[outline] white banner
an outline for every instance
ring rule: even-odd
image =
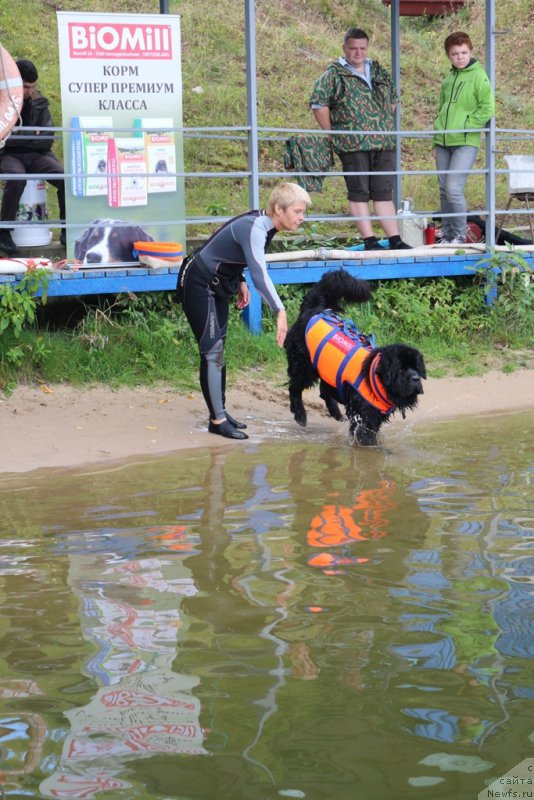
[[[185,244],[185,226],[175,222],[185,218],[184,179],[175,175],[183,171],[182,101],[180,18],[175,15],[121,14],[58,12],[61,90],[64,136],[66,190],[68,255],[88,266],[124,261],[133,241],[147,239]]]

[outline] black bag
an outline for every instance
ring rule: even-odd
[[[518,246],[532,244],[532,240],[523,238],[509,231],[502,229],[499,234],[497,226],[495,229],[495,236],[497,237],[496,244],[502,246],[508,244]],[[483,238],[485,240],[486,228],[486,222],[482,217],[475,215],[469,215],[466,222],[475,224],[481,229]]]
[[[212,277],[208,282],[209,285],[215,293],[217,295],[222,298],[230,298],[236,295],[239,289],[239,285],[242,278],[240,274],[229,276],[223,274],[220,272],[212,276]]]
[[[206,280],[208,285],[217,296],[224,299],[227,299],[236,295],[239,289],[239,285],[243,278],[242,273],[228,275],[221,271],[215,274],[211,272],[197,255],[196,252],[185,258],[179,272],[175,299],[177,303],[182,303],[183,288],[188,269],[195,265],[195,267]]]
[[[208,285],[216,295],[224,299],[227,299],[233,296],[238,292],[239,284],[242,279],[242,272],[236,274],[233,270],[230,274],[225,274],[224,269],[224,265],[215,273],[209,270],[202,260],[200,255],[193,254],[192,260],[202,276],[206,279]]]

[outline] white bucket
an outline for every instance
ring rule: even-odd
[[[30,223],[15,226],[12,233],[12,239],[17,246],[24,247],[48,245],[51,241],[52,234],[49,228],[43,224],[48,218],[46,202],[46,183],[43,181],[28,179],[24,191],[20,199],[16,222]]]
[[[426,219],[420,215],[413,212],[413,200],[410,198],[402,201],[401,206],[397,213],[397,218],[399,230],[399,234],[404,242],[412,247],[418,247],[424,245],[424,229],[426,225]]]

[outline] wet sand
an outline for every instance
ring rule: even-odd
[[[66,385],[46,386],[19,386],[10,397],[0,397],[0,473],[22,473],[44,468],[71,468],[87,464],[106,463],[135,456],[152,456],[196,447],[223,446],[238,447],[244,444],[207,433],[207,415],[200,392],[181,394],[169,386],[111,389],[105,386],[77,389]],[[496,415],[534,408],[534,370],[524,370],[509,374],[493,371],[479,377],[428,379],[418,408],[403,420],[399,414],[383,429],[382,439],[385,444],[402,426],[426,424],[459,416]],[[227,406],[233,415],[246,420],[251,441],[266,441],[278,431],[276,438],[303,434],[289,412],[285,387],[271,387],[264,381],[248,377],[228,391]],[[348,430],[348,423],[339,423],[327,416],[315,390],[311,390],[304,399],[309,411],[310,436],[319,429],[342,437]]]

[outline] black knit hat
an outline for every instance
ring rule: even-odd
[[[30,60],[24,59],[20,59],[15,62],[22,78],[23,82],[28,83],[33,83],[37,82],[38,78],[38,73],[36,68],[34,64]]]

